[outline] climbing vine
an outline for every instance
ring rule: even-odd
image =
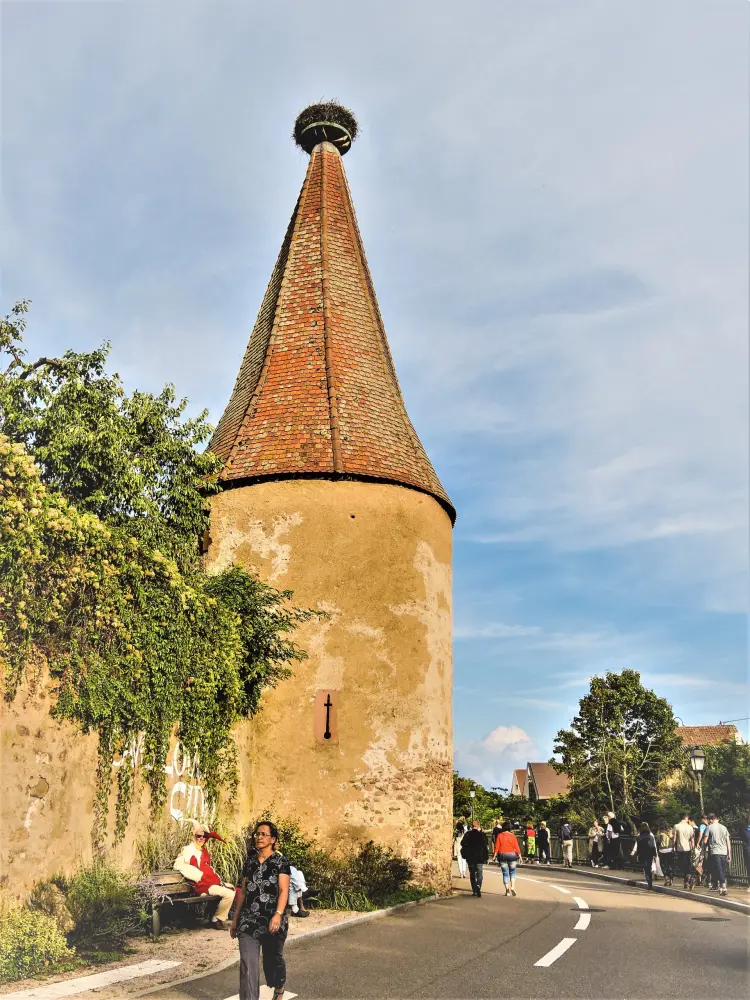
[[[53,713],[99,735],[93,842],[100,845],[106,837],[113,757],[122,756],[116,779],[115,839],[124,836],[136,775],[126,749],[140,738],[142,749],[140,772],[148,785],[154,814],[166,800],[164,761],[175,733],[187,753],[199,755],[205,794],[210,807],[223,787],[231,794],[238,777],[232,726],[257,711],[263,687],[278,683],[304,655],[290,634],[315,613],[290,606],[290,593],[271,589],[236,566],[212,578],[202,573],[196,540],[208,523],[204,497],[208,474],[216,469],[215,457],[198,455],[194,446],[209,433],[204,419],[180,421],[184,401],[175,407],[169,388],[160,396],[126,397],[117,377],[104,373],[105,351],[26,363],[20,344],[25,306],[22,302],[0,326],[0,349],[11,355],[10,365],[0,377],[0,658],[6,699],[13,699],[23,681],[37,682],[47,669],[56,688]]]

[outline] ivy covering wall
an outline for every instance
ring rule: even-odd
[[[177,402],[170,386],[159,395],[126,393],[118,376],[106,373],[107,345],[95,352],[28,361],[21,346],[27,303],[19,303],[0,325],[0,349],[9,359],[0,377],[0,663],[6,699],[13,699],[22,681],[36,682],[48,669],[57,690],[52,713],[99,735],[99,757],[93,840],[99,846],[107,835],[112,759],[143,733],[142,773],[149,786],[153,813],[160,811],[167,796],[163,764],[175,730],[186,753],[198,753],[208,804],[215,802],[221,787],[231,793],[238,777],[232,727],[258,710],[263,687],[281,682],[304,653],[291,638],[296,627],[315,613],[291,606],[291,593],[273,590],[238,567],[208,578],[201,569],[197,542],[208,526],[206,494],[216,489],[217,458],[198,449],[211,433],[204,414],[185,420],[186,401]],[[116,840],[124,836],[135,782],[130,756],[117,770]]]

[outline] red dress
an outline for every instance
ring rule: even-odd
[[[221,884],[221,879],[212,868],[209,853],[204,845],[200,850],[200,857],[196,848],[193,860],[197,861],[196,866],[201,870],[202,876],[200,880],[193,884],[194,891],[199,895],[207,893],[210,886]]]

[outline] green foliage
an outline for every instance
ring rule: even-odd
[[[160,816],[147,830],[145,836],[136,840],[137,867],[141,876],[145,877],[156,871],[169,870],[173,867],[173,862],[183,848],[192,841],[192,824],[184,824],[176,822],[170,817]]]
[[[130,875],[112,863],[101,859],[95,859],[92,863],[81,867],[72,879],[66,898],[66,904],[75,922],[75,928],[71,937],[80,950],[122,949],[126,935],[136,929],[147,917],[144,900]]]
[[[221,461],[210,452],[199,453],[196,449],[210,434],[206,410],[193,419],[182,420],[187,400],[176,401],[173,386],[166,386],[158,396],[136,391],[128,397],[118,376],[105,373],[109,344],[89,353],[65,352],[61,358],[42,358],[28,363],[21,345],[28,303],[20,302],[0,324],[0,352],[9,354],[9,364],[0,377],[0,432],[32,454],[46,485],[72,502],[80,512],[92,513],[111,526],[125,527],[139,541],[175,560],[182,569],[197,562],[197,540],[209,524],[204,494],[215,490]]]
[[[10,912],[0,920],[0,981],[9,982],[33,976],[42,971],[51,964],[72,953],[68,948],[65,937],[58,928],[53,918],[37,910],[18,909]]]
[[[334,853],[325,850],[309,835],[304,832],[297,820],[286,818],[272,819],[279,831],[279,848],[292,864],[303,872],[308,885],[314,891],[321,907],[335,909],[369,910],[395,904],[391,901],[401,892],[422,891],[408,884],[415,874],[411,863],[391,850],[371,841]],[[249,838],[250,831],[256,826],[254,821],[243,834],[243,839]],[[269,819],[265,816],[258,819]]]
[[[474,817],[480,821],[483,829],[491,828],[495,819],[504,815],[513,801],[512,797],[506,796],[495,790],[488,790],[472,779],[466,778],[453,771],[453,813],[456,820],[463,816],[469,824],[472,811],[472,800],[470,796],[471,791],[475,792],[473,803]]]
[[[705,806],[708,812],[712,811],[722,818],[724,823],[738,828],[744,826],[750,813],[750,745],[726,742],[718,745],[704,747],[706,757],[702,781]]]
[[[353,885],[361,887],[371,902],[378,906],[382,906],[396,893],[401,892],[414,876],[413,865],[405,858],[398,855],[388,847],[370,841],[353,850],[345,860]]]
[[[184,404],[173,406],[169,387],[158,397],[125,394],[118,377],[104,374],[105,351],[26,363],[20,346],[26,304],[21,302],[0,326],[0,349],[12,359],[0,379],[0,662],[7,698],[12,698],[24,678],[34,680],[46,665],[58,688],[53,712],[100,736],[93,840],[99,846],[106,837],[112,760],[142,739],[142,775],[149,786],[154,816],[166,801],[164,761],[175,731],[187,755],[197,755],[208,806],[215,805],[222,785],[232,794],[237,777],[233,724],[257,711],[262,689],[289,675],[289,664],[306,656],[288,636],[314,613],[288,606],[289,595],[264,585],[238,567],[209,579],[198,564],[197,537],[208,523],[203,492],[210,489],[216,460],[193,450],[210,432],[203,417],[180,423]],[[117,775],[116,839],[123,838],[134,787],[133,756],[123,756]]]
[[[628,815],[643,813],[656,801],[659,784],[685,762],[685,750],[675,731],[676,722],[670,703],[642,686],[638,672],[626,669],[620,673],[608,673],[605,678],[596,677],[592,679],[589,693],[580,701],[579,712],[572,721],[570,729],[557,732],[554,751],[561,759],[549,761],[559,770],[571,775],[571,797],[588,809],[599,810],[602,806]]]
[[[75,922],[66,902],[66,894],[69,884],[60,877],[38,881],[33,887],[28,897],[27,904],[30,909],[38,911],[50,917],[54,920],[58,930],[65,935],[70,934],[75,928]]]

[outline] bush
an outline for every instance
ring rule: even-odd
[[[40,912],[52,918],[61,934],[66,935],[72,932],[75,928],[75,922],[67,906],[65,893],[68,887],[67,881],[62,877],[55,877],[35,883],[29,895],[28,900],[29,908]]]
[[[171,819],[163,818],[150,827],[145,838],[136,841],[139,871],[143,876],[147,876],[156,871],[172,869],[174,861],[184,846],[192,840],[192,827],[185,824],[181,824]]]
[[[351,853],[345,863],[355,887],[364,892],[372,903],[381,906],[395,894],[403,891],[414,874],[412,864],[405,858],[397,854],[389,848],[370,841]]]
[[[108,861],[98,859],[79,869],[71,881],[66,902],[75,922],[75,929],[71,938],[83,950],[97,950],[123,947],[125,937],[147,919],[144,900],[141,892],[129,875]]]
[[[413,866],[407,859],[398,855],[389,848],[370,842],[339,854],[333,854],[322,849],[313,838],[305,834],[297,821],[284,818],[274,821],[279,831],[279,848],[293,865],[303,871],[308,885],[313,890],[322,908],[368,911],[391,903],[392,898],[406,891],[407,884],[414,876]],[[245,832],[248,839],[254,822]]]
[[[0,981],[12,981],[33,976],[52,963],[71,953],[67,946],[65,937],[58,929],[54,919],[37,910],[17,909],[5,916],[0,923]]]

